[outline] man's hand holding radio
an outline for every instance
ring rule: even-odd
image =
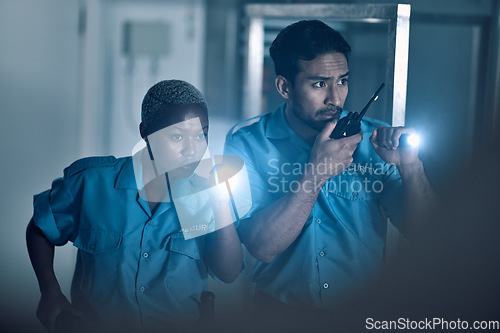
[[[353,162],[353,154],[359,142],[361,142],[363,137],[361,132],[351,136],[339,139],[331,139],[330,135],[337,124],[337,120],[328,122],[317,136],[311,152],[310,162],[314,167],[313,173],[324,183],[329,178],[336,176],[346,169]]]

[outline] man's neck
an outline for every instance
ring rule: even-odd
[[[311,128],[295,115],[290,105],[287,103],[285,107],[285,117],[290,127],[307,143],[312,147],[319,132]]]

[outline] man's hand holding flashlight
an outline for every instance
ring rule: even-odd
[[[433,191],[425,174],[423,163],[418,157],[418,152],[419,140],[413,128],[395,127],[380,127],[373,131],[370,141],[377,154],[387,163],[396,165],[402,180],[404,203],[404,211],[403,224],[400,230],[407,238],[411,238],[414,233],[421,227],[423,221],[427,220],[427,214],[434,205],[438,202],[437,197]]]
[[[398,127],[386,127],[380,126],[379,128],[374,130],[370,139],[370,141],[375,151],[386,163],[395,165],[399,167],[410,165],[420,162],[418,155],[418,145],[403,145],[400,143],[400,139],[403,134],[413,135],[416,131],[412,128]]]

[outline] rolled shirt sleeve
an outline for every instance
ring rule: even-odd
[[[34,212],[33,217],[35,225],[41,229],[50,242],[57,246],[61,246],[75,239],[78,221],[78,209],[68,187],[67,182],[65,178],[59,178],[54,180],[50,189],[34,196]]]

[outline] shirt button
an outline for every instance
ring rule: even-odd
[[[316,221],[316,223],[320,224],[321,223],[321,219],[317,218]]]
[[[322,251],[318,253],[320,254],[319,255],[322,257],[326,254]]]
[[[146,251],[144,254],[143,252],[143,257],[146,258],[148,258],[149,255]]]
[[[327,289],[329,286],[329,284],[328,283],[324,283],[323,286],[323,288]]]
[[[146,291],[145,290],[145,287],[142,286],[142,288],[141,286],[139,290],[142,292]]]

